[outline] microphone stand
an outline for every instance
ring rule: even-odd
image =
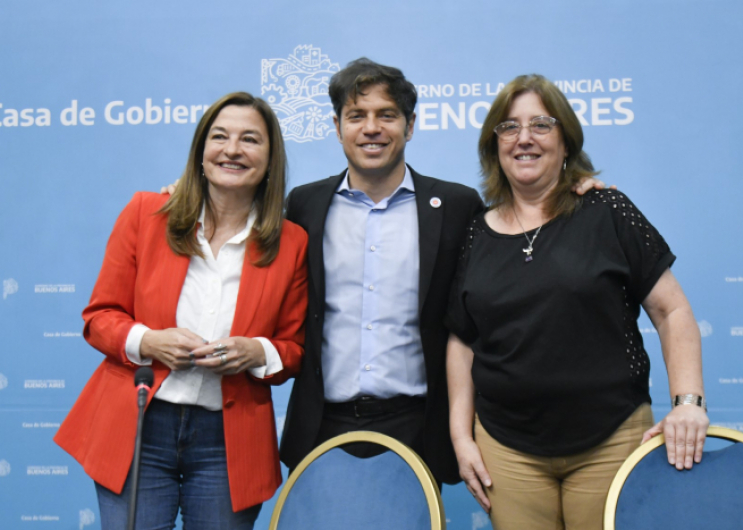
[[[148,367],[140,367],[135,374],[135,384],[138,390],[138,416],[134,455],[132,467],[130,497],[127,530],[134,530],[135,525],[140,465],[141,461],[141,452],[142,434],[145,408],[147,400],[147,396],[154,379],[152,370]]]

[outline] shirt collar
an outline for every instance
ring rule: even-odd
[[[411,172],[407,165],[405,165],[405,174],[402,182],[387,198],[393,197],[401,191],[399,190],[406,190],[414,193],[415,191]],[[348,169],[340,185],[336,191],[336,193],[340,193],[344,191],[357,192],[362,193],[357,190],[350,189],[348,175]]]
[[[257,216],[254,206],[251,210],[247,219],[245,227],[226,242],[226,244],[239,244],[244,242],[248,237],[255,221]],[[204,238],[204,232],[205,208],[202,204],[202,208],[198,220],[198,224],[197,237]]]

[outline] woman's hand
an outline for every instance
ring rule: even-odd
[[[447,376],[450,410],[450,433],[459,468],[460,476],[464,481],[467,488],[484,510],[490,513],[491,506],[483,487],[490,487],[492,483],[490,476],[485,466],[481,453],[472,436],[475,413],[474,400],[475,392],[474,383],[471,375],[474,356],[474,351],[454,334],[450,333],[447,345]]]
[[[462,439],[453,442],[456,455],[459,467],[460,476],[463,480],[467,488],[484,510],[489,513],[491,507],[490,502],[483,488],[493,485],[490,476],[484,464],[480,450],[472,438]]]
[[[193,366],[191,352],[204,344],[204,340],[196,334],[185,328],[171,328],[163,330],[149,330],[144,333],[140,347],[140,356],[144,359],[150,359],[160,361],[172,370],[184,370]]]
[[[658,332],[668,373],[670,394],[675,395],[690,394],[704,396],[701,353],[701,338],[699,329],[688,301],[670,269],[666,269],[642,304],[647,314]],[[695,405],[680,405],[673,408],[664,419],[645,433],[643,437],[643,442],[662,432],[665,438],[669,463],[679,469],[691,469],[692,465],[701,461],[703,447],[709,420],[703,408]]]
[[[703,449],[709,420],[703,408],[695,405],[680,405],[673,408],[669,414],[660,422],[644,433],[642,441],[643,443],[655,436],[662,433],[664,434],[669,463],[679,470],[692,468],[693,464],[701,462]]]
[[[259,340],[243,337],[226,337],[201,346],[192,352],[195,357],[195,365],[209,369],[219,375],[228,375],[240,373],[252,368],[266,365],[266,358],[263,346]]]

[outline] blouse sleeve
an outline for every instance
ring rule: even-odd
[[[460,253],[456,273],[451,288],[447,313],[444,320],[444,324],[450,331],[467,344],[472,344],[478,336],[475,324],[467,310],[466,303],[467,293],[465,289],[465,284],[471,254],[474,241],[479,229],[478,220],[481,215],[470,221]]]
[[[676,258],[662,236],[631,201],[627,196],[619,192],[615,192],[611,199],[613,215],[618,238],[630,268],[630,284],[628,288],[637,301],[641,303],[648,295],[664,271],[672,265]]]

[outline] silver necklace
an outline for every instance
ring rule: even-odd
[[[526,239],[528,243],[528,247],[521,250],[526,254],[525,262],[531,262],[533,259],[532,252],[533,254],[533,244],[540,232],[543,224],[539,227],[533,237],[531,238],[527,235],[523,225],[518,217],[516,213],[515,208],[512,208],[515,217],[518,223],[522,230],[523,234]]]

